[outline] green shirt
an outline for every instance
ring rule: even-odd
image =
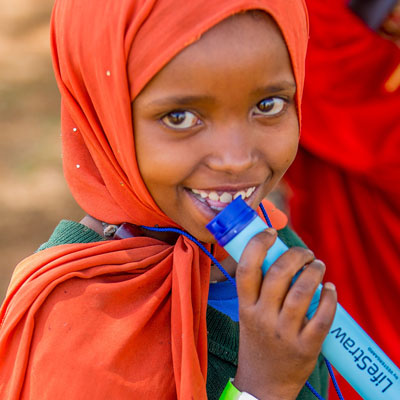
[[[210,400],[218,400],[225,386],[229,379],[234,377],[236,373],[238,358],[239,336],[239,324],[231,320],[228,316],[209,306],[207,310],[208,354],[207,393]],[[105,239],[89,228],[81,224],[71,221],[63,220],[56,228],[49,240],[41,246],[38,251],[51,247],[63,244],[74,243],[87,243],[101,241]],[[313,372],[308,381],[320,395],[326,398],[328,385],[328,371],[321,355]],[[306,247],[300,239],[290,228],[286,227],[278,232],[279,236],[285,243],[288,247],[297,246]],[[296,400],[315,400],[316,398],[307,387],[303,387]]]

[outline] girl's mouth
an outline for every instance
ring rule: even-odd
[[[248,199],[253,194],[256,189],[256,186],[252,186],[250,187],[244,188],[237,191],[227,191],[207,190],[187,188],[187,190],[193,194],[197,199],[203,203],[205,203],[213,210],[218,212],[225,208],[226,206],[239,196],[244,200]]]

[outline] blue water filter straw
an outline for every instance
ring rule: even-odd
[[[400,400],[400,370],[373,341],[345,310],[338,304],[333,323],[322,347],[322,353],[326,358],[360,395],[365,400]],[[239,196],[207,224],[207,228],[214,236],[222,247],[238,262],[244,249],[251,238],[268,227],[252,208],[247,205]],[[278,237],[273,245],[269,250],[261,267],[264,275],[272,263],[285,252],[289,249]],[[320,283],[313,297],[307,313],[309,319],[313,316],[318,306],[322,288]],[[398,346],[399,342],[392,344]]]

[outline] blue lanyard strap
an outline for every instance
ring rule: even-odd
[[[218,261],[207,249],[201,242],[194,237],[188,233],[182,230],[177,228],[159,227],[140,226],[140,227],[151,231],[162,232],[170,232],[177,233],[183,235],[197,245],[211,260],[224,275],[229,282],[233,285],[236,291],[236,281],[228,273]],[[331,379],[340,400],[344,400],[333,372],[331,365],[325,357],[325,362],[327,366]],[[315,390],[311,384],[307,380],[306,385],[307,387],[313,394],[318,400],[324,400],[322,396]],[[260,207],[265,219],[268,226],[272,228],[272,224],[264,207],[261,203]]]

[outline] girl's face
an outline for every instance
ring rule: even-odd
[[[296,88],[287,48],[279,30],[270,17],[261,13],[244,13],[229,18],[214,27],[172,59],[151,81],[133,102],[133,116],[137,158],[142,178],[154,200],[163,212],[188,232],[204,242],[215,242],[205,226],[214,216],[236,196],[241,194],[252,208],[257,209],[258,205],[280,179],[295,157],[298,143],[298,122],[294,99]]]

